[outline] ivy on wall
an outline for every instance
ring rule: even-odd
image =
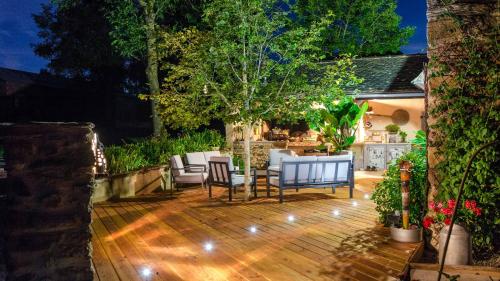
[[[433,134],[430,145],[435,148],[440,161],[435,168],[437,172],[438,180],[440,184],[437,197],[444,200],[457,197],[458,190],[468,159],[480,146],[496,139],[500,136],[500,113],[499,76],[498,72],[500,59],[498,49],[498,43],[495,38],[479,38],[464,32],[458,44],[441,50],[438,56],[431,58],[430,66],[433,70],[431,79],[439,79],[443,82],[432,90],[431,94],[434,99],[434,103],[428,114],[436,121],[431,127]],[[471,172],[466,182],[464,191],[463,198],[475,200],[482,209],[482,215],[466,225],[472,234],[474,255],[475,259],[482,259],[490,257],[492,253],[498,252],[500,233],[499,227],[500,223],[499,213],[500,199],[500,151],[498,146],[487,149],[481,153],[472,166]]]

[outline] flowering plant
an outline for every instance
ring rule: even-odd
[[[445,225],[451,225],[451,218],[453,214],[453,211],[456,205],[456,200],[452,199],[447,200],[449,201],[441,202],[430,202],[428,207],[430,211],[429,215],[425,216],[423,220],[423,224],[424,228],[428,229],[432,224],[437,224],[439,228],[443,227]],[[456,221],[463,222],[470,221],[477,217],[481,215],[481,208],[477,207],[477,204],[475,200],[466,200],[463,204],[462,208],[458,208]]]

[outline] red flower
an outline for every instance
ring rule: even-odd
[[[444,218],[444,222],[446,225],[450,225],[451,223],[451,218],[446,218],[445,220]]]
[[[423,227],[427,229],[434,223],[434,219],[432,217],[426,216],[423,221]]]
[[[473,200],[470,202],[471,208],[471,209],[475,209],[477,207],[476,202],[477,201]]]
[[[433,201],[431,201],[428,206],[430,210],[431,209],[434,210],[435,208],[435,202]]]
[[[441,209],[443,206],[443,205],[440,201],[437,206],[437,209]]]
[[[480,216],[481,214],[481,208],[475,208],[473,211],[476,216]]]
[[[453,209],[455,207],[456,203],[457,202],[453,199],[449,199],[448,202],[448,208]]]
[[[453,209],[451,208],[444,208],[441,210],[441,214],[442,213],[445,215],[452,215],[453,211]]]

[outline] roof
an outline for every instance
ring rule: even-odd
[[[413,55],[400,55],[354,58],[353,62],[356,67],[355,72],[358,77],[363,79],[362,83],[349,89],[348,92],[353,93],[357,90],[358,94],[357,99],[380,98],[412,98],[424,96],[424,91],[413,84],[412,82],[424,69],[424,65],[428,60],[426,54],[417,54]]]
[[[64,88],[68,86],[69,82],[67,79],[57,77],[49,75],[50,74],[45,75],[29,72],[0,67],[0,80],[26,85],[30,85],[34,84],[39,85],[55,88]]]

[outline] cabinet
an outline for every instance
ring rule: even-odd
[[[388,164],[397,159],[402,155],[411,149],[411,145],[404,143],[398,143],[394,144],[390,143],[391,144],[365,144],[364,149],[364,156],[363,167],[365,170],[367,166],[375,167],[379,170],[383,170],[387,168]]]

